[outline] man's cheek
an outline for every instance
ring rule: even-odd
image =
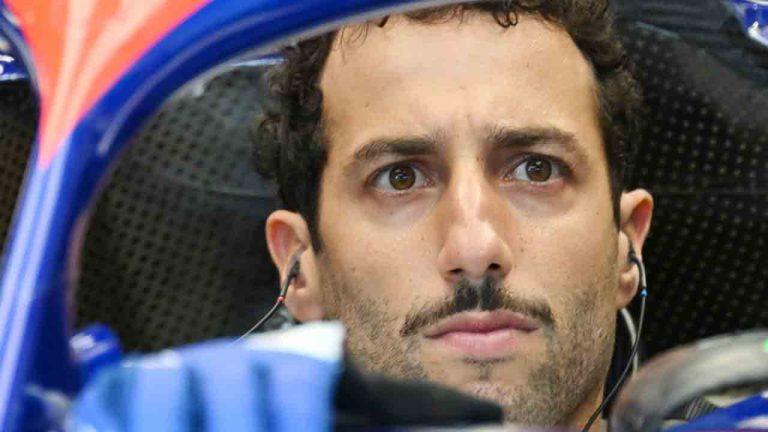
[[[611,252],[615,246],[611,240],[616,238],[604,226],[583,223],[579,217],[572,217],[564,220],[548,229],[531,227],[528,231],[530,235],[525,239],[526,251],[520,258],[518,268],[534,270],[531,276],[541,279],[541,286],[547,289],[549,295],[558,296],[565,294],[564,290],[594,290],[598,279],[604,277],[605,267],[608,263]]]

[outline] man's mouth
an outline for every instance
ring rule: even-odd
[[[459,354],[464,358],[485,359],[491,359],[509,356],[522,343],[525,336],[539,329],[540,325],[536,321],[521,314],[508,311],[470,311],[449,317],[425,329],[423,335],[429,340]]]

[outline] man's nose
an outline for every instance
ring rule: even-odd
[[[464,277],[474,280],[480,280],[487,273],[496,273],[496,277],[502,277],[509,272],[512,264],[511,252],[508,241],[514,224],[512,215],[507,202],[498,189],[488,181],[481,172],[454,177],[448,188],[441,198],[437,216],[439,229],[443,240],[438,257],[438,267],[445,278],[453,283]]]

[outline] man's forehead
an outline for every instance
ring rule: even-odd
[[[360,73],[367,75],[379,72],[388,72],[396,75],[417,72],[420,65],[434,63],[435,57],[445,58],[443,54],[452,53],[451,58],[456,64],[468,62],[486,64],[502,59],[527,58],[531,59],[553,57],[561,59],[561,67],[575,78],[579,72],[592,79],[592,70],[565,29],[560,26],[533,15],[521,14],[516,25],[509,27],[500,26],[491,14],[477,11],[466,11],[461,15],[436,21],[430,20],[424,21],[397,15],[387,18],[383,25],[377,25],[375,21],[343,28],[338,32],[324,69],[323,80],[338,74],[352,75]],[[537,62],[529,61],[527,65],[534,68]]]
[[[324,95],[324,113],[333,137],[359,145],[374,137],[363,134],[383,135],[401,132],[429,134],[437,130],[450,130],[452,125],[469,119],[448,117],[469,114],[483,131],[500,121],[507,127],[549,126],[549,118],[566,117],[561,111],[566,108],[582,111],[580,121],[596,121],[596,104],[594,98],[594,77],[591,67],[564,29],[534,16],[521,15],[516,26],[508,28],[501,27],[489,13],[471,12],[461,17],[435,22],[420,22],[401,16],[392,16],[383,27],[370,23],[362,27],[352,27],[340,32],[327,61],[320,84]]]

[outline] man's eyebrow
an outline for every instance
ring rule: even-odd
[[[568,153],[572,153],[581,161],[585,161],[587,158],[583,148],[579,145],[575,136],[571,133],[555,127],[548,126],[546,127],[528,127],[518,128],[492,127],[487,135],[486,140],[493,150],[504,148],[522,148],[531,147],[538,144],[548,143],[560,146]]]
[[[412,137],[386,138],[380,138],[369,141],[354,153],[354,162],[368,162],[387,155],[408,156],[418,156],[429,155],[437,153],[437,143],[435,138],[416,136]]]

